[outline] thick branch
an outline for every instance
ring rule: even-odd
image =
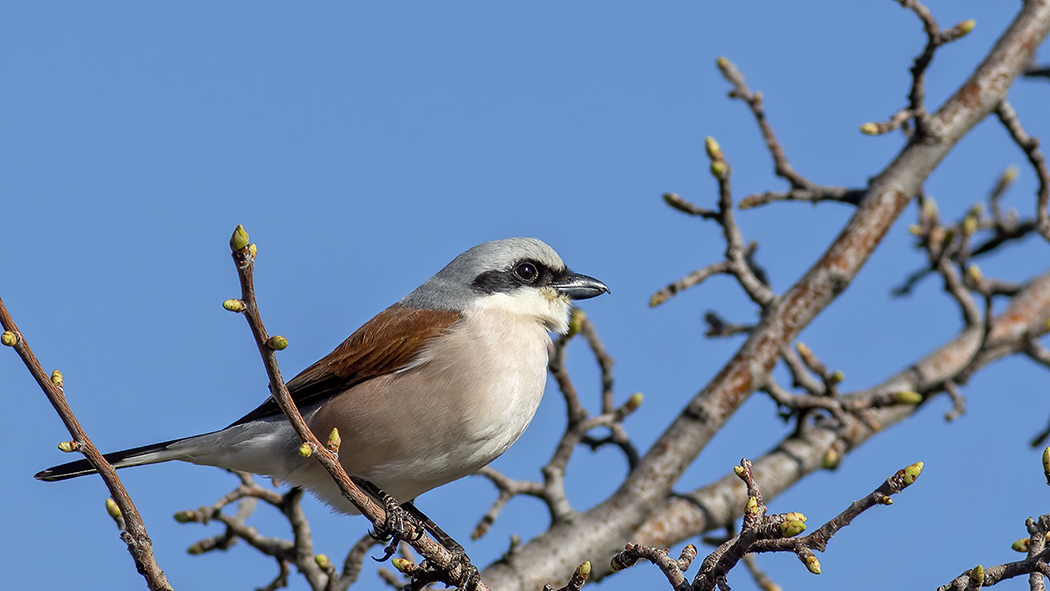
[[[882,393],[908,391],[932,393],[944,387],[974,359],[976,368],[983,367],[1003,357],[1023,350],[1032,338],[1046,332],[1046,323],[1050,316],[1050,273],[1046,273],[1031,282],[995,321],[984,352],[973,357],[982,339],[982,328],[976,327],[966,328],[953,339],[914,364],[872,389],[844,395],[845,400],[861,399]],[[668,498],[639,529],[635,538],[637,543],[656,546],[670,546],[703,532],[721,528],[740,515],[744,499],[736,475],[730,474],[717,481],[685,495]],[[823,468],[825,454],[843,435],[838,429],[829,425],[809,428],[788,437],[767,454],[754,462],[754,474],[762,483],[766,498],[774,498],[812,472]],[[911,405],[898,405],[871,410],[881,430],[875,430],[861,422],[851,425],[852,431],[847,433],[851,450],[892,425],[908,418],[919,407]]]
[[[779,358],[781,347],[791,340],[848,285],[924,181],[957,142],[1002,101],[1010,85],[1029,62],[1034,51],[1050,29],[1050,0],[1027,1],[1017,18],[968,81],[931,117],[939,141],[908,143],[888,167],[871,181],[864,199],[843,231],[816,264],[782,297],[765,310],[764,317],[735,356],[691,402],[662,435],[615,494],[570,524],[560,524],[525,545],[513,557],[485,569],[485,580],[498,589],[535,589],[547,581],[563,577],[583,560],[594,559],[597,565],[628,541],[636,538],[637,530],[667,496],[675,482],[727,420],[765,380]]]

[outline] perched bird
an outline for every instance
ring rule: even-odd
[[[314,433],[323,441],[336,426],[342,438],[339,459],[348,474],[369,481],[399,501],[407,502],[424,492],[477,471],[507,450],[521,435],[536,412],[546,384],[549,332],[566,333],[572,300],[591,298],[609,291],[605,284],[593,278],[570,272],[555,251],[537,238],[513,238],[484,243],[464,252],[426,282],[363,325],[333,351],[288,382],[289,391]],[[274,400],[270,399],[223,430],[107,454],[106,459],[117,468],[177,460],[256,473],[306,488],[341,512],[357,513],[316,459],[299,456],[300,442]],[[41,471],[35,478],[53,482],[96,472],[85,459]]]

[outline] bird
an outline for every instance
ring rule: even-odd
[[[610,290],[598,279],[570,271],[556,252],[538,238],[511,238],[486,242],[464,252],[413,291],[369,320],[327,355],[288,381],[288,390],[313,432],[323,440],[336,427],[342,437],[339,460],[348,474],[374,485],[401,503],[411,502],[420,494],[476,472],[506,451],[522,434],[534,416],[545,389],[550,333],[567,333],[573,301],[593,298]],[[298,453],[301,442],[272,397],[222,430],[105,454],[106,461],[119,468],[177,460],[258,474],[305,488],[339,513],[358,514],[319,462]],[[42,470],[34,476],[40,481],[58,481],[97,472],[85,459]]]

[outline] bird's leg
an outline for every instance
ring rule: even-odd
[[[383,557],[372,557],[378,562],[383,562],[390,558],[397,550],[399,544],[401,540],[413,541],[417,540],[424,534],[425,526],[407,510],[401,507],[398,501],[369,481],[353,477],[354,482],[364,491],[383,504],[386,512],[386,519],[382,526],[376,525],[369,533],[372,538],[378,541],[386,543]],[[414,534],[410,539],[403,534],[410,524]]]
[[[373,538],[382,542],[388,542],[382,557],[372,557],[379,562],[387,561],[396,551],[408,523],[412,524],[415,535],[409,541],[415,541],[426,532],[431,533],[439,543],[452,554],[449,571],[460,565],[464,568],[463,583],[459,588],[469,591],[475,589],[480,581],[480,572],[471,562],[463,547],[411,502],[400,504],[390,495],[371,482],[363,479],[353,478],[354,482],[364,491],[384,504],[387,516],[383,527],[377,526],[369,533]]]
[[[475,589],[480,579],[480,572],[471,562],[463,547],[411,502],[403,504],[402,509],[434,536],[436,540],[452,554],[452,562],[450,566],[450,570],[461,564],[464,569],[464,584],[459,587],[468,591]]]

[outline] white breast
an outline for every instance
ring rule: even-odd
[[[546,383],[548,335],[544,327],[532,319],[498,310],[484,309],[470,311],[455,328],[428,348],[413,368],[402,373],[390,385],[415,391],[437,404],[425,404],[433,413],[419,419],[427,425],[422,433],[429,442],[428,448],[414,458],[405,458],[419,475],[428,474],[444,483],[474,472],[506,451],[525,430],[538,408]]]
[[[444,335],[430,343],[411,366],[399,372],[363,382],[344,395],[346,401],[332,400],[337,412],[316,414],[324,420],[310,420],[312,429],[322,438],[337,425],[343,440],[339,459],[349,474],[369,480],[403,503],[433,488],[474,473],[506,451],[524,431],[537,410],[545,386],[547,370],[547,349],[550,339],[544,325],[530,317],[498,309],[472,309]],[[275,474],[282,480],[307,487],[321,499],[342,512],[355,512],[314,459],[295,458],[295,465],[286,474]]]

